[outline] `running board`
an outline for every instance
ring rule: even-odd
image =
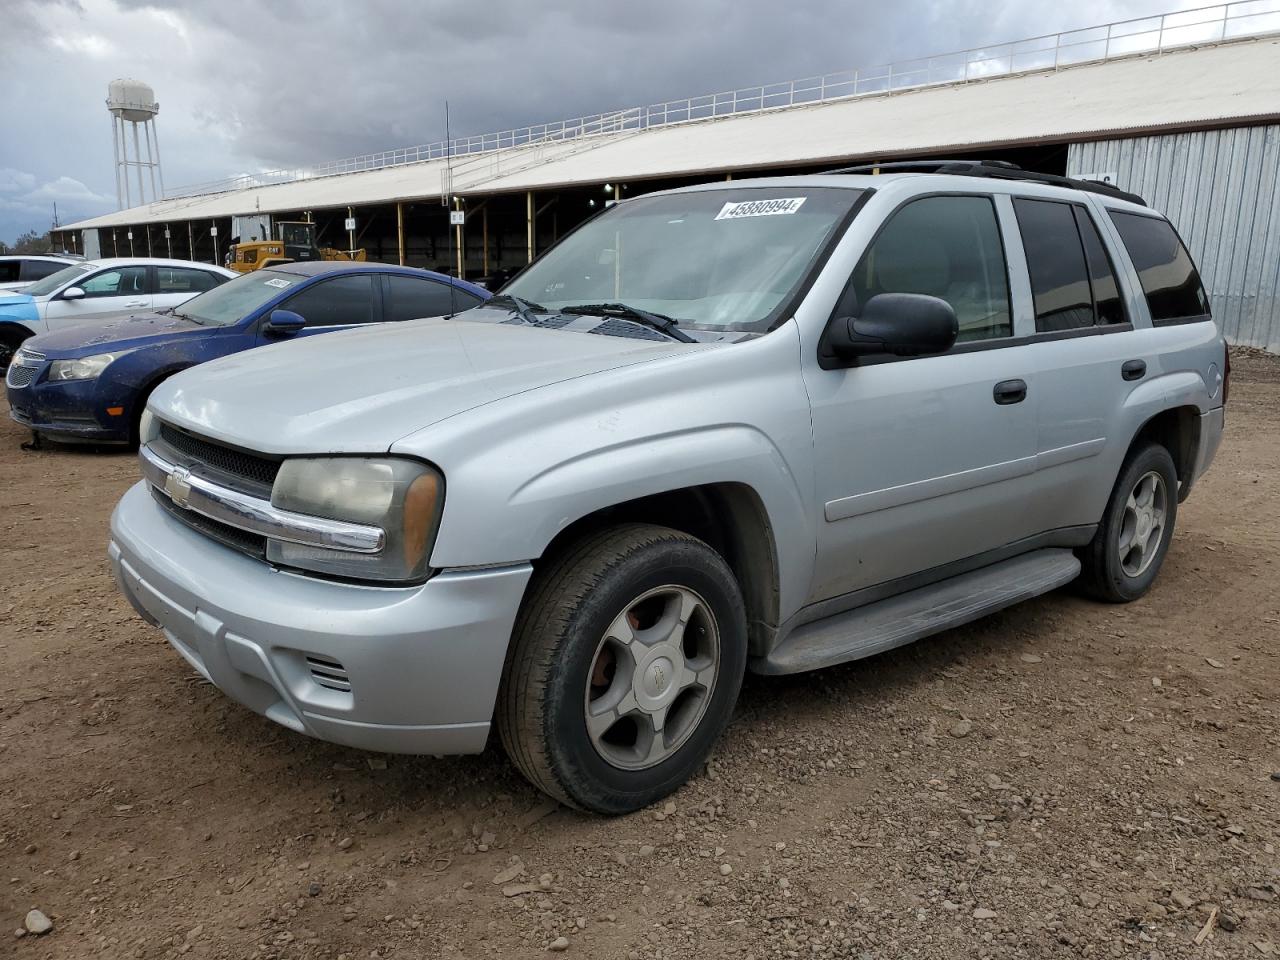
[[[1073,581],[1080,572],[1081,564],[1070,549],[1048,548],[1026,554],[795,628],[768,656],[751,661],[753,672],[770,675],[799,673],[874,655],[970,622]]]

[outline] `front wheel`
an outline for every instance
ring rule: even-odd
[[[638,524],[619,527],[583,540],[538,574],[517,623],[513,648],[499,695],[497,724],[505,750],[528,780],[552,796],[579,809],[617,815],[644,807],[675,790],[699,768],[728,722],[743,680],[747,651],[744,607],[737,582],[722,557],[702,540],[668,528]]]
[[[0,376],[6,374],[13,357],[27,337],[10,330],[0,330]]]
[[[1177,510],[1177,474],[1170,452],[1161,444],[1149,443],[1132,450],[1122,468],[1101,523],[1092,541],[1081,552],[1083,587],[1095,598],[1109,602],[1127,602],[1138,599],[1148,591],[1158,574],[1171,542]]]

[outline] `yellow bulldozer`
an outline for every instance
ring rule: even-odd
[[[317,245],[315,224],[310,222],[276,222],[275,227],[276,239],[238,242],[232,245],[227,257],[227,266],[234,271],[245,273],[283,263],[323,260],[330,261],[366,261],[366,252],[362,249],[349,251],[326,247],[322,248]]]

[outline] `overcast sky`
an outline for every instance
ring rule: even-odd
[[[10,240],[26,229],[48,230],[55,201],[63,223],[116,209],[110,124],[104,104],[109,80],[128,75],[152,84],[161,107],[157,123],[165,182],[169,187],[443,139],[443,101],[449,99],[455,136],[904,59],[1196,6],[1198,0],[1054,0],[858,3],[847,0],[429,0],[177,0],[168,4],[132,0],[0,0],[0,239]]]

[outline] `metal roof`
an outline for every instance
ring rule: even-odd
[[[1093,140],[1153,132],[1220,127],[1280,118],[1280,40],[1269,38],[1224,42],[1170,52],[852,98],[505,149],[454,158],[451,193],[466,196],[564,187],[578,184],[702,174],[868,158],[951,153],[1043,142]],[[207,195],[171,199],[71,224],[66,229],[199,220],[240,215],[355,206],[439,197],[444,186],[445,161],[431,161]]]

